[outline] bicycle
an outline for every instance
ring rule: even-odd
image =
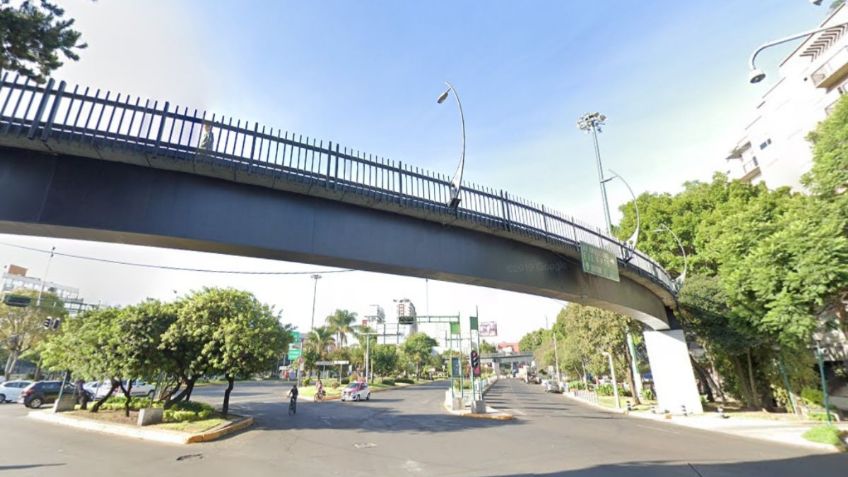
[[[291,416],[296,413],[296,398],[292,396],[288,409],[288,415]]]
[[[315,397],[314,395],[314,400],[317,402],[323,401],[326,395],[326,391],[322,390],[320,392],[316,392]]]

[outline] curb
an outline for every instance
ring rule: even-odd
[[[753,435],[745,435],[714,428],[706,428],[688,425],[672,419],[657,419],[645,414],[644,412],[628,412],[625,410],[618,410],[610,408],[571,396],[563,395],[569,399],[605,411],[630,417],[635,418],[673,425],[690,429],[694,429],[709,432],[713,432],[721,434],[767,442],[774,442],[802,448],[821,450],[837,453],[845,452],[837,446],[822,444],[811,442],[789,442],[781,440],[775,440]]]
[[[215,429],[201,433],[188,436],[184,443],[188,444],[213,441],[223,436],[240,431],[256,423],[253,417],[247,417],[217,429]]]
[[[27,417],[44,422],[72,427],[79,429],[98,432],[150,441],[182,445],[192,443],[212,441],[230,433],[236,432],[252,425],[255,421],[251,416],[220,428],[197,434],[192,434],[164,429],[154,429],[138,427],[95,421],[83,418],[64,416],[47,411],[30,411]]]
[[[611,408],[572,396],[562,392],[562,396],[567,399],[591,406],[597,409],[617,414],[630,415],[626,409],[619,409]]]
[[[454,416],[466,418],[492,420],[507,421],[516,419],[513,415],[490,408],[494,412],[484,414],[459,411],[454,411],[445,406],[443,406],[448,413]]]

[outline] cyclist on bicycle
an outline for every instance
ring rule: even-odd
[[[296,414],[296,404],[298,396],[299,391],[298,390],[296,382],[287,395],[290,399],[290,404],[289,408],[291,414]]]
[[[322,400],[325,396],[324,386],[320,378],[317,380],[316,389],[316,395],[318,399],[318,400]]]

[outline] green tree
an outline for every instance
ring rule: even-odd
[[[375,373],[381,376],[388,376],[397,371],[397,369],[399,362],[399,357],[396,345],[382,344],[378,344],[371,349],[371,358]]]
[[[497,347],[493,344],[492,344],[485,340],[483,340],[480,344],[480,353],[483,354],[492,354],[497,353]]]
[[[44,82],[51,72],[62,65],[60,55],[75,61],[80,59],[75,50],[86,48],[86,44],[80,42],[81,33],[72,28],[74,19],[64,19],[64,10],[57,5],[46,0],[41,0],[37,2],[33,0],[17,2],[17,7],[9,0],[0,0],[0,66],[0,76],[5,69],[21,74],[39,83]]]
[[[25,296],[31,298],[31,304],[26,307],[12,307],[0,302],[0,342],[8,352],[4,372],[5,378],[9,379],[18,359],[22,354],[34,349],[48,334],[49,330],[44,325],[45,320],[52,319],[64,320],[67,314],[64,307],[64,303],[54,294],[47,292],[42,293],[40,304],[38,301],[38,291],[28,290],[16,290],[11,294]]]
[[[410,335],[402,345],[402,350],[404,354],[414,366],[416,377],[421,377],[421,366],[427,362],[432,352],[434,347],[438,345],[437,341],[426,334],[422,332],[417,332]]]
[[[319,360],[327,356],[336,343],[333,333],[329,327],[315,327],[308,335],[304,346],[316,354]]]
[[[110,383],[110,390],[91,407],[90,412],[97,412],[105,400],[119,387],[124,375],[124,358],[116,351],[122,346],[120,332],[121,310],[116,308],[104,308],[84,312],[65,321],[57,334],[47,341],[42,351],[45,367],[60,370],[73,370],[74,375],[89,380],[109,379]]]
[[[250,375],[257,372],[265,371],[283,355],[292,338],[282,325],[270,307],[261,303],[249,292],[232,289],[215,289],[207,291],[201,306],[194,309],[195,313],[205,315],[199,322],[202,326],[216,324],[213,328],[203,331],[209,334],[203,354],[207,359],[211,370],[224,374],[228,383],[224,396],[222,411],[224,415],[228,414],[230,396],[236,377]]]
[[[354,333],[357,314],[346,310],[336,310],[333,314],[327,317],[325,321],[330,331],[336,335],[336,344],[341,347],[345,346],[347,343],[347,335]]]
[[[519,349],[523,352],[532,353],[542,344],[549,335],[550,331],[545,329],[537,329],[539,330],[532,331],[524,335],[519,342]]]

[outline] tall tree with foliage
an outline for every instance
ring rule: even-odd
[[[420,377],[422,365],[428,362],[434,348],[438,345],[437,341],[426,334],[422,332],[417,332],[410,335],[403,344],[401,348],[404,354],[415,367],[415,371],[416,377]]]
[[[326,318],[326,325],[336,336],[336,344],[341,347],[347,345],[347,336],[354,333],[356,329],[356,322],[357,314],[347,310],[337,310]]]
[[[89,380],[109,379],[110,389],[90,408],[90,412],[98,412],[99,408],[118,387],[123,379],[124,357],[117,351],[121,345],[120,325],[121,317],[121,309],[110,307],[83,312],[65,321],[57,334],[47,341],[42,350],[45,367],[60,370],[72,370],[74,376]]]
[[[215,325],[202,331],[209,334],[203,353],[207,359],[211,369],[224,375],[228,383],[224,396],[222,411],[225,416],[228,412],[230,395],[237,376],[249,376],[254,373],[268,370],[284,353],[292,337],[281,324],[278,317],[268,306],[261,303],[249,292],[232,289],[213,289],[206,292],[201,305],[194,309],[194,313],[206,315],[199,323],[203,326]]]
[[[61,57],[75,61],[79,59],[77,51],[86,48],[86,44],[80,42],[81,33],[73,29],[74,19],[64,18],[64,10],[55,3],[44,0],[26,0],[22,1],[0,0],[0,74],[9,71],[21,74],[39,83],[44,82],[49,75],[63,64]]]
[[[38,300],[39,291],[30,290],[18,290],[11,293],[15,295],[25,296],[31,298],[31,305],[24,307],[15,307],[0,303],[0,343],[8,352],[4,370],[5,379],[9,379],[19,357],[24,353],[35,348],[51,331],[44,327],[44,323],[48,318],[63,320],[67,314],[63,303],[55,294],[47,292],[42,293],[40,304]]]
[[[371,349],[371,358],[373,367],[375,373],[381,376],[387,376],[396,371],[399,361],[399,357],[396,345],[382,344],[378,344]]]

